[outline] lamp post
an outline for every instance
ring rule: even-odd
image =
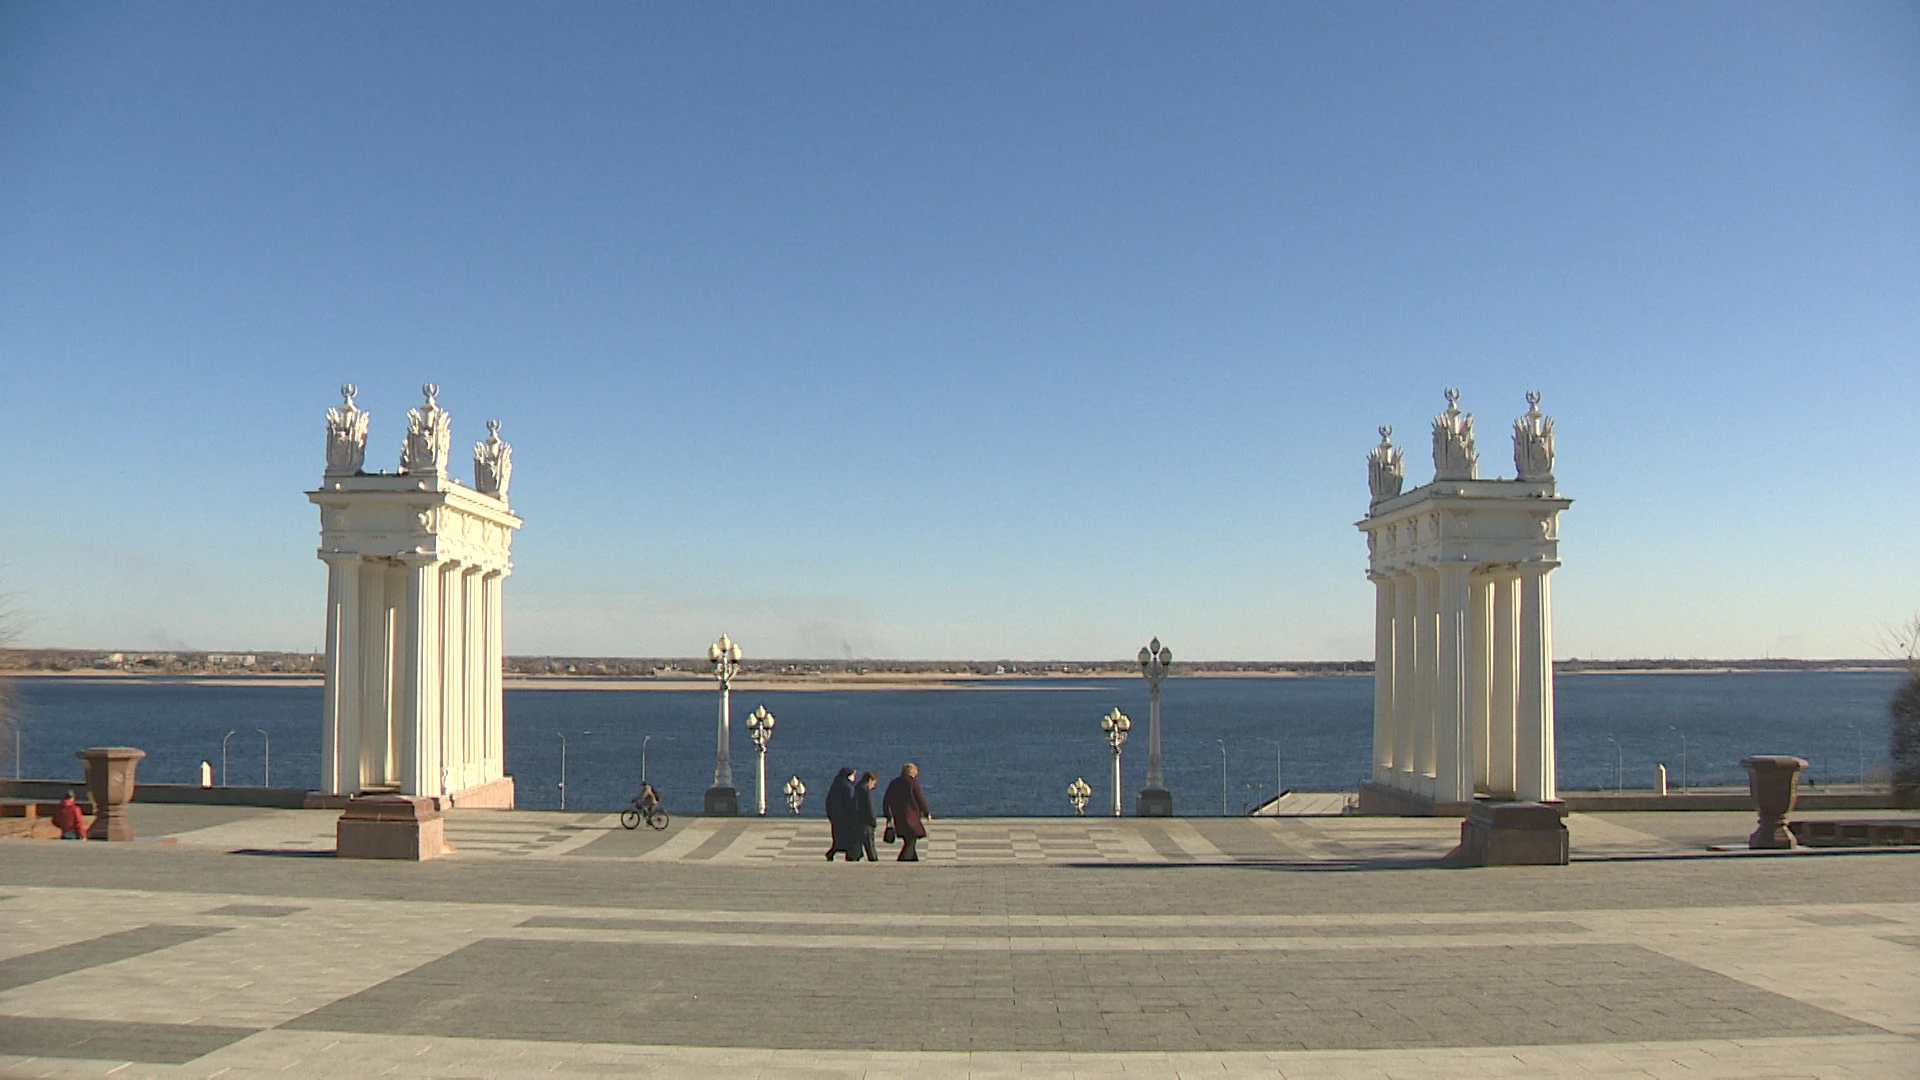
[[[648,743],[650,744],[651,734],[643,736],[641,783],[645,785],[647,778],[647,765]]]
[[[263,787],[271,787],[270,777],[271,757],[271,744],[270,737],[264,729],[255,728],[257,732],[263,735],[265,742],[264,771],[263,782]]]
[[[564,811],[566,796],[567,740],[563,732],[555,732],[562,744],[562,750],[560,764],[560,777],[558,785],[560,800],[560,809]]]
[[[703,811],[707,815],[734,816],[738,814],[738,795],[733,785],[729,751],[730,699],[730,683],[738,671],[742,653],[738,645],[724,634],[706,651],[719,685],[716,765],[713,784],[705,793]]]
[[[231,730],[223,737],[221,753],[221,786],[225,788],[228,784],[227,773],[227,747],[228,741],[237,731]]]
[[[1076,816],[1084,816],[1085,807],[1091,796],[1091,789],[1082,778],[1077,778],[1067,787],[1067,796]]]
[[[1220,747],[1222,758],[1222,816],[1228,816],[1228,754],[1223,739],[1216,739]]]
[[[757,792],[756,806],[758,816],[765,816],[767,812],[765,764],[766,760],[766,747],[775,725],[775,717],[762,705],[758,705],[747,721],[749,736],[757,751]]]
[[[1113,777],[1112,796],[1112,815],[1118,817],[1122,815],[1121,785],[1121,747],[1127,739],[1131,721],[1116,707],[1100,719],[1101,728],[1111,748]]]
[[[1136,811],[1139,816],[1171,816],[1173,812],[1171,793],[1165,789],[1162,765],[1160,730],[1160,687],[1170,668],[1172,653],[1156,637],[1137,654],[1141,672],[1148,682],[1150,694],[1148,759],[1145,788],[1137,796]]]
[[[791,777],[782,790],[787,803],[792,814],[797,816],[800,812],[800,808],[807,788],[796,775]]]

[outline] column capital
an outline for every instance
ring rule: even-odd
[[[424,569],[435,565],[444,561],[437,555],[417,551],[400,553],[394,556],[395,560],[410,569]]]
[[[360,553],[321,549],[317,554],[319,558],[330,566],[342,566],[356,564],[363,558]]]

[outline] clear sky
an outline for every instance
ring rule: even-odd
[[[1879,628],[1920,608],[1920,8],[1912,4],[26,4],[3,0],[0,34],[0,576],[30,646],[311,649],[322,640],[325,568],[315,557],[324,411],[350,379],[374,418],[368,466],[391,469],[421,381],[440,382],[461,466],[492,415],[515,447],[516,571],[507,588],[510,652],[693,656],[724,629],[757,656],[1125,657],[1156,633],[1187,659],[1352,658],[1371,654],[1364,456],[1381,422],[1399,427],[1413,484],[1431,476],[1425,430],[1451,384],[1479,419],[1483,474],[1512,474],[1507,430],[1534,388],[1558,424],[1564,566],[1554,578],[1560,656],[1872,656]]]

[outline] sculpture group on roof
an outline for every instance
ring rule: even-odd
[[[398,474],[446,477],[451,443],[451,415],[437,405],[438,384],[422,384],[423,403],[407,413],[408,429],[402,443]],[[363,474],[370,413],[356,406],[357,386],[347,383],[341,387],[342,405],[327,410],[326,476],[333,477]],[[511,472],[511,446],[499,437],[500,421],[494,419],[487,422],[488,438],[474,446],[474,490],[506,501]]]
[[[1444,392],[1447,408],[1432,420],[1434,481],[1477,479],[1478,455],[1474,440],[1473,415],[1458,410],[1459,390],[1448,387]],[[1527,392],[1528,411],[1513,422],[1513,448],[1517,480],[1531,482],[1552,481],[1555,448],[1552,418],[1539,411],[1540,392]],[[1375,503],[1401,495],[1404,482],[1404,463],[1401,449],[1391,444],[1392,426],[1380,427],[1381,442],[1368,451],[1368,473],[1370,496]]]

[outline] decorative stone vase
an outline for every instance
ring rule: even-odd
[[[88,788],[95,810],[95,818],[86,835],[88,840],[130,841],[136,838],[126,816],[126,807],[134,793],[136,764],[147,755],[144,750],[128,747],[99,747],[79,751],[74,755],[85,764]]]
[[[1751,795],[1758,813],[1758,826],[1749,838],[1749,849],[1790,849],[1798,846],[1785,821],[1797,801],[1797,779],[1799,772],[1809,766],[1806,760],[1790,756],[1754,756],[1742,760],[1739,764],[1749,772]]]

